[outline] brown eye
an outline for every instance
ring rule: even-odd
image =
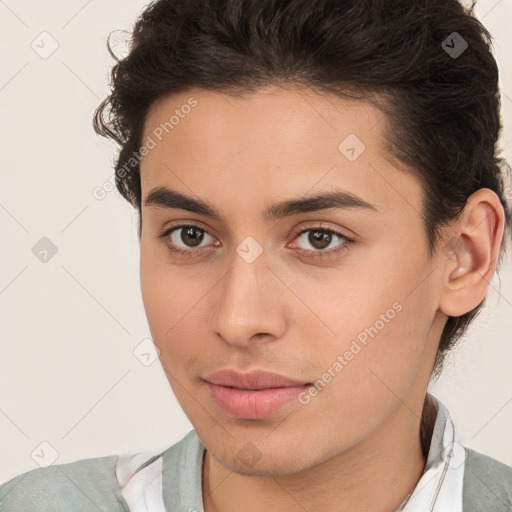
[[[331,229],[321,228],[312,228],[310,229],[304,230],[297,235],[297,240],[301,239],[311,246],[316,251],[323,251],[330,248],[331,244],[337,240],[337,239],[341,241],[336,247],[343,245],[350,241],[347,237]],[[301,249],[309,249],[306,247],[301,247]],[[307,234],[307,238],[303,236]]]
[[[183,227],[179,228],[181,232],[180,238],[183,243],[188,246],[195,247],[200,244],[204,237],[204,230],[202,230],[193,226]]]
[[[208,237],[215,242],[215,239],[203,229],[195,225],[180,225],[169,228],[158,237],[162,239],[170,252],[178,253],[182,255],[196,255],[204,250],[208,250],[212,244],[204,245],[201,243]],[[213,245],[219,245],[217,243]]]
[[[311,245],[317,249],[323,249],[327,248],[330,244],[332,240],[332,234],[327,232],[324,230],[310,230],[308,237],[308,241]]]
[[[335,258],[343,255],[355,245],[356,241],[340,232],[335,229],[329,228],[319,225],[298,232],[291,246],[298,254],[310,259],[314,259]]]

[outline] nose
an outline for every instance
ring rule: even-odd
[[[212,298],[214,304],[211,325],[215,333],[222,338],[224,342],[234,346],[245,347],[254,343],[269,343],[282,337],[286,328],[285,308],[282,301],[286,297],[285,288],[270,268],[264,251],[255,261],[247,262],[235,252],[230,262],[230,267],[216,288],[216,292]]]

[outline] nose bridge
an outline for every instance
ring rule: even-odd
[[[277,285],[271,281],[276,279],[268,267],[269,261],[261,245],[253,237],[247,237],[233,250],[233,254],[230,260],[230,267],[222,280],[222,284],[219,289],[214,308],[213,328],[226,341],[232,344],[245,345],[254,334],[268,334],[279,337],[279,310],[274,302],[278,294],[272,289]]]

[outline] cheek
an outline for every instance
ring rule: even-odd
[[[304,299],[310,312],[296,311],[295,323],[299,332],[298,339],[304,340],[304,354],[315,363],[317,375],[321,380],[320,386],[329,381],[322,392],[326,399],[329,395],[338,404],[357,409],[357,403],[364,404],[372,402],[377,409],[379,401],[396,400],[396,396],[405,397],[413,384],[423,359],[429,331],[435,312],[434,290],[433,281],[424,278],[428,275],[427,264],[420,255],[404,261],[391,253],[381,260],[380,265],[359,263],[321,278],[317,275],[311,280],[295,280],[297,295]]]
[[[144,307],[150,328],[153,334],[153,338],[155,342],[160,338],[160,334],[168,320],[167,312],[172,311],[173,301],[173,295],[170,280],[156,263],[152,257],[147,255],[147,251],[141,250],[140,275],[141,290]]]
[[[198,318],[202,313],[202,303],[212,286],[205,276],[196,278],[192,276],[192,267],[180,267],[169,264],[162,258],[162,253],[141,243],[140,276],[141,292],[145,311],[153,341],[160,351],[160,358],[165,368],[173,373],[186,371],[188,367],[188,361],[192,359],[195,354],[203,354],[205,336],[204,327],[206,323]]]
[[[173,326],[178,320],[180,312],[187,302],[187,288],[182,286],[180,274],[173,271],[172,266],[163,264],[160,260],[159,250],[141,242],[140,277],[141,291],[145,312],[154,342],[162,352],[162,341],[173,334]]]

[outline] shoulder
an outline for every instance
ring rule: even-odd
[[[122,497],[115,472],[118,455],[79,460],[71,463],[55,465],[44,468],[38,468],[19,475],[0,486],[0,512],[56,512],[74,510],[79,510],[85,512],[103,510],[107,510],[115,512],[123,512],[128,510]]]
[[[466,457],[464,475],[463,497],[464,511],[470,512],[484,510],[491,512],[503,512],[512,510],[512,467],[505,464],[487,455],[478,452],[472,449],[465,447]]]

